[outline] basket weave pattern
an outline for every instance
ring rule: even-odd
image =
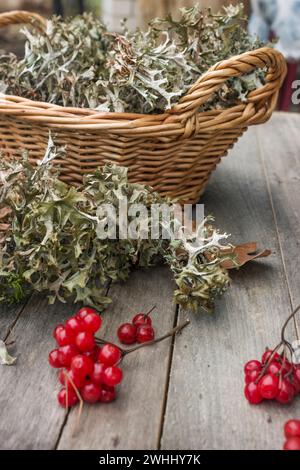
[[[64,107],[42,102],[33,101],[19,97],[0,94],[0,148],[4,158],[18,154],[23,150],[28,150],[32,163],[41,160],[44,155],[50,130],[56,144],[68,147],[66,157],[56,161],[60,166],[62,180],[74,184],[80,184],[83,176],[110,161],[129,167],[129,181],[147,184],[163,194],[191,203],[197,202],[204,189],[212,171],[249,125],[263,123],[269,119],[276,105],[279,90],[286,74],[286,64],[282,54],[271,48],[264,47],[215,64],[209,71],[201,76],[179,103],[163,114],[147,115],[124,113],[100,113],[90,109]],[[264,86],[253,91],[248,95],[247,102],[238,104],[228,109],[199,112],[199,107],[205,103],[227,80],[250,72],[257,68],[267,69],[266,82]],[[29,23],[41,29],[45,26],[45,20],[37,14],[19,11],[0,14],[0,26],[23,23]]]

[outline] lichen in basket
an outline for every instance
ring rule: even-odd
[[[123,35],[110,33],[101,21],[88,14],[65,20],[55,17],[48,21],[45,31],[24,28],[23,33],[27,39],[24,57],[20,60],[12,54],[0,56],[0,92],[65,106],[84,107],[102,111],[145,113],[157,113],[169,109],[183,96],[202,74],[219,61],[261,47],[259,40],[249,36],[244,26],[243,6],[241,5],[225,7],[223,12],[216,15],[209,10],[202,12],[198,6],[182,9],[180,19],[176,22],[169,14],[168,18],[152,20],[147,31],[136,30],[132,32],[127,29],[125,22]],[[202,106],[204,110],[226,108],[240,101],[245,101],[249,92],[264,85],[264,70],[255,70],[248,74],[230,79]]]

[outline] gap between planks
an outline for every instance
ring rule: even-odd
[[[265,129],[264,137],[262,141],[260,140],[259,135],[262,132],[260,128],[255,129],[260,158],[264,172],[275,224],[282,262],[286,280],[287,290],[290,298],[291,312],[295,309],[300,301],[300,295],[297,303],[293,302],[293,290],[289,278],[293,276],[289,271],[287,267],[285,252],[288,257],[288,251],[287,247],[284,248],[281,238],[281,231],[279,227],[279,221],[280,213],[277,216],[276,205],[271,187],[271,179],[270,170],[268,171],[264,146],[263,142],[267,140],[269,132],[271,134],[269,127],[270,126],[270,122],[266,124]],[[272,140],[278,138],[278,134],[281,138],[285,139],[286,135],[281,128],[288,124],[289,135],[287,145],[292,141],[294,146],[294,154],[299,154],[300,150],[300,140],[299,135],[300,121],[300,117],[298,114],[286,113],[277,113],[273,115],[273,119],[271,122],[274,126],[274,132],[277,125],[277,122],[280,123],[278,131],[280,133],[272,132]],[[288,157],[285,161],[285,170],[293,167],[292,158]],[[299,322],[294,321],[294,325],[298,341],[299,339]],[[276,162],[281,160],[275,159],[274,163],[276,168]],[[289,134],[294,132],[294,138]],[[283,148],[288,148],[284,144]]]
[[[217,226],[223,230],[234,230],[238,242],[257,240],[260,246],[271,246],[274,254],[268,259],[252,263],[233,276],[232,287],[218,303],[214,317],[192,317],[193,325],[186,336],[175,340],[167,407],[161,446],[165,450],[182,449],[268,449],[281,448],[283,439],[279,429],[292,412],[295,416],[299,399],[287,408],[279,407],[272,403],[263,404],[256,408],[250,407],[243,397],[243,363],[261,353],[264,347],[276,343],[282,324],[290,310],[290,298],[287,288],[287,276],[280,253],[279,241],[266,180],[256,143],[253,129],[249,129],[217,172],[208,186],[206,200],[209,207],[215,209]],[[272,135],[272,120],[268,127],[261,131]],[[278,155],[283,145],[278,150]]]

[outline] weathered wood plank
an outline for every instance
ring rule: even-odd
[[[300,302],[300,272],[299,259],[300,237],[300,128],[300,114],[276,113],[271,122],[262,127],[257,128],[261,151],[261,155],[266,172],[276,220],[280,244],[287,276],[290,295],[292,304],[294,309]]]
[[[106,405],[85,405],[80,426],[80,432],[72,437],[76,418],[76,410],[71,411],[57,449],[156,449],[158,443],[168,370],[171,341],[169,339],[152,347],[146,348],[126,357],[123,365],[124,379],[119,389],[118,399],[114,404]],[[145,311],[153,305],[157,305],[157,313],[153,312],[153,323],[159,336],[174,327],[175,307],[172,301],[172,297],[174,286],[167,268],[162,267],[148,270],[135,272],[126,284],[112,287],[109,294],[113,298],[114,302],[108,311],[104,321],[105,327],[101,336],[105,335],[109,341],[116,341],[116,331],[121,322],[130,321],[133,315],[141,310]]]
[[[285,420],[296,413],[299,399],[287,408],[271,403],[264,403],[256,407],[250,406],[243,397],[243,364],[248,360],[259,356],[266,345],[275,345],[278,339],[282,322],[290,311],[290,304],[273,215],[262,166],[259,159],[259,151],[256,141],[255,129],[250,129],[214,175],[203,200],[206,206],[206,212],[214,212],[218,226],[232,234],[234,242],[258,241],[260,246],[272,248],[273,254],[269,259],[249,265],[233,275],[230,291],[218,302],[215,314],[211,316],[203,314],[193,318],[193,327],[175,341],[168,400],[161,447],[167,449],[280,449],[283,441],[282,427]],[[284,154],[285,150],[278,138],[276,155]],[[272,161],[275,157],[273,145],[268,156]]]
[[[57,406],[56,401],[57,385],[56,374],[50,368],[47,361],[49,351],[54,348],[54,341],[51,335],[55,325],[65,320],[72,312],[72,308],[61,304],[49,307],[46,300],[40,297],[33,297],[31,301],[27,304],[12,331],[12,337],[17,339],[15,354],[19,357],[16,365],[9,367],[1,366],[0,374],[1,378],[0,385],[0,449],[50,449],[54,447],[59,435],[61,427],[65,417],[64,410]]]

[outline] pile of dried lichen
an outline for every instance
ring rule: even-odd
[[[171,107],[209,67],[219,61],[261,46],[257,40],[249,37],[243,25],[243,6],[227,6],[222,14],[214,15],[209,11],[201,12],[198,7],[181,10],[181,18],[176,22],[170,15],[165,19],[157,19],[151,22],[146,32],[138,30],[131,32],[124,27],[124,34],[113,34],[108,32],[105,26],[91,15],[78,16],[65,21],[55,17],[48,21],[46,31],[42,33],[27,28],[23,30],[26,40],[25,54],[23,59],[19,60],[13,55],[0,56],[0,92],[17,95],[35,100],[44,101],[66,106],[87,107],[102,111],[149,113],[161,112]],[[227,107],[240,100],[245,100],[249,92],[263,84],[264,73],[258,70],[246,76],[230,80],[219,90],[205,106],[204,109]]]

